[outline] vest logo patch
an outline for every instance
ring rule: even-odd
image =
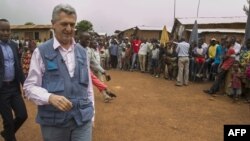
[[[51,60],[47,60],[47,70],[57,70],[58,68],[57,64]]]

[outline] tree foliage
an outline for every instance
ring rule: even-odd
[[[250,1],[250,0],[247,0],[248,5],[244,5],[243,8],[243,9],[247,16],[248,14],[249,7]]]
[[[23,25],[36,25],[32,22],[27,22]]]
[[[86,20],[81,20],[81,21],[77,23],[76,28],[77,30],[86,31],[93,31],[93,25],[90,21]]]

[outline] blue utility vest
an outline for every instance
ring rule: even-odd
[[[88,97],[87,89],[89,84],[89,79],[87,58],[87,54],[85,50],[77,44],[74,49],[75,55],[75,69],[74,76],[70,77],[68,70],[58,49],[53,49],[53,39],[46,42],[38,47],[45,67],[45,72],[42,78],[42,87],[46,89],[50,93],[63,96],[70,100],[73,104],[73,108],[70,111],[66,112],[61,111],[51,105],[38,105],[38,112],[36,120],[39,124],[43,125],[63,127],[66,127],[66,123],[70,120],[75,120],[76,124],[80,126],[92,119],[93,115],[93,108],[92,101]]]

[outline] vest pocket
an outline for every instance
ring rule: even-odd
[[[91,101],[89,104],[85,105],[81,105],[81,102],[79,108],[79,109],[82,119],[81,121],[84,122],[91,120],[94,114],[94,110]]]
[[[49,82],[45,85],[47,85],[47,89],[49,93],[59,92],[64,91],[64,82],[63,78],[60,78],[59,74],[58,76],[54,77],[56,76],[51,76],[51,78],[49,78],[53,81],[47,81]]]
[[[45,61],[46,72],[44,78],[45,78],[45,82],[44,84],[46,89],[51,93],[64,91],[64,80],[60,73],[56,57],[58,55],[56,54],[53,54],[49,55],[45,55]]]
[[[79,58],[78,59],[79,64],[78,62],[79,66],[79,83],[82,84],[87,87],[88,86],[89,78],[88,72],[88,68],[86,63],[84,63],[83,59]]]
[[[66,113],[58,110],[54,107],[51,105],[42,105],[44,106],[39,106],[39,109],[38,114],[42,122],[43,123],[47,125],[59,125],[64,123],[65,121]]]
[[[87,107],[83,109],[79,109],[82,117],[82,122],[85,122],[91,120],[93,116],[93,107]]]
[[[51,54],[49,55],[45,54],[45,58],[46,62],[45,61],[45,66],[48,71],[53,70],[57,70],[58,69],[57,60],[56,61],[57,54]]]

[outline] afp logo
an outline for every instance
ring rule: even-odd
[[[250,125],[224,125],[224,141],[250,141]]]

